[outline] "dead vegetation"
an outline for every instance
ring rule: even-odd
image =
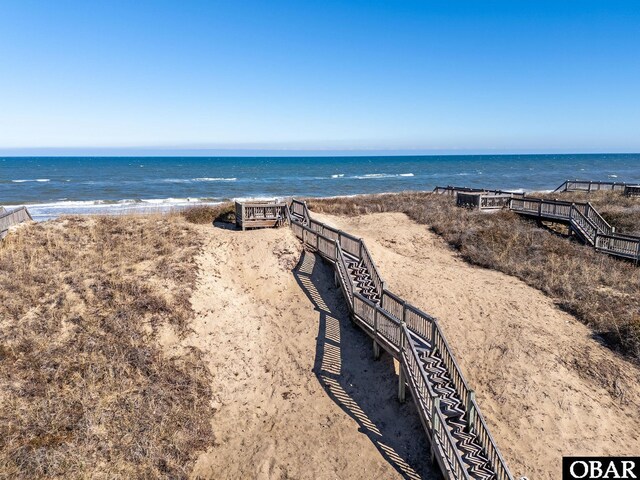
[[[183,217],[190,223],[199,224],[210,224],[216,221],[231,222],[231,223],[235,222],[235,217],[234,202],[225,202],[218,205],[211,206],[207,205],[197,206],[186,209],[180,212]]]
[[[416,222],[428,225],[436,233],[440,235],[468,261],[479,266],[490,268],[515,276],[552,297],[560,307],[570,312],[593,329],[595,335],[609,347],[626,355],[636,361],[640,361],[640,269],[627,262],[609,257],[507,211],[490,214],[457,208],[451,197],[426,193],[406,192],[398,194],[368,195],[325,199],[311,199],[307,202],[311,210],[332,214],[353,215],[381,212],[404,212]],[[609,205],[606,197],[596,199],[592,196],[590,200],[604,214],[618,208],[627,219],[637,215],[637,201],[616,197]],[[630,231],[638,230],[638,224],[630,220],[626,228]]]
[[[159,330],[169,328],[181,336],[187,332],[192,312],[189,300],[196,276],[194,257],[199,248],[198,236],[181,216],[70,217],[25,227],[8,236],[0,247],[0,478],[186,478],[198,453],[212,444],[210,375],[196,349],[172,359],[160,347],[156,339]]]

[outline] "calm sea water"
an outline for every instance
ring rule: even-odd
[[[449,185],[509,189],[552,190],[566,179],[589,179],[640,183],[640,154],[604,154],[600,155],[518,155],[347,157],[124,157],[107,158],[59,157],[0,158],[0,205],[9,206],[27,204],[34,215],[40,220],[66,213],[92,213],[173,208],[198,203],[214,203],[227,199],[296,196],[331,196],[411,190],[429,190],[438,185]]]

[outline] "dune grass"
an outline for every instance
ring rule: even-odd
[[[235,217],[234,202],[225,202],[218,205],[208,206],[210,205],[195,206],[181,211],[180,213],[189,223],[198,224],[212,224],[214,221],[235,222]]]
[[[169,328],[179,336],[187,334],[192,314],[189,298],[197,276],[193,258],[201,245],[197,235],[181,216],[68,217],[44,224],[30,224],[9,235],[0,246],[0,478],[187,478],[198,453],[212,444],[210,375],[196,349],[172,358],[158,343],[158,332]]]
[[[307,200],[312,211],[344,215],[354,215],[378,212],[404,212],[416,222],[427,225],[472,264],[501,271],[519,278],[550,296],[562,308],[570,312],[593,329],[595,336],[612,349],[640,362],[640,269],[627,262],[610,257],[508,211],[485,213],[457,208],[453,198],[429,193],[404,192],[406,193]],[[629,221],[622,230],[632,231],[639,229],[634,220],[639,202],[614,195],[610,203],[605,195],[591,201],[616,224],[613,212],[617,211]]]

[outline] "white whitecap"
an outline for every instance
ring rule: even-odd
[[[375,179],[385,178],[408,177],[412,177],[415,175],[412,173],[394,174],[377,173],[373,174],[357,175],[351,178],[358,179]]]
[[[17,183],[36,182],[48,182],[51,180],[49,179],[19,179],[15,180],[12,180],[13,183]]]
[[[199,178],[195,178],[191,180],[201,182],[206,182],[225,181],[229,181],[227,182],[235,181],[238,179],[236,177],[232,178],[212,177],[203,177]]]

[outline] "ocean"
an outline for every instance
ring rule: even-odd
[[[416,190],[430,190],[439,185],[448,185],[532,191],[552,190],[567,179],[583,179],[640,183],[640,154],[577,154],[569,155],[354,156],[342,157],[0,157],[0,206],[27,205],[35,219],[44,220],[64,214],[111,213],[138,211],[160,211],[203,203],[217,203],[228,199],[269,198],[291,196],[312,196],[321,197]]]

